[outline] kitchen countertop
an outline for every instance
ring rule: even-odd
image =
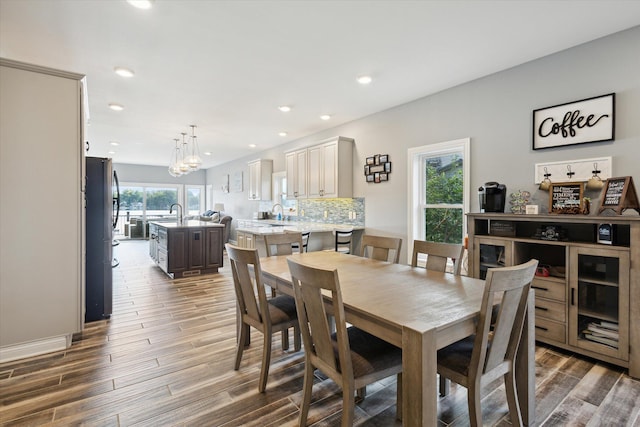
[[[293,221],[275,220],[239,220],[236,230],[242,232],[251,233],[257,235],[284,233],[285,231],[302,232],[332,232],[336,230],[352,229],[355,230],[363,230],[365,226],[354,226],[338,224]]]
[[[178,224],[177,221],[166,222],[160,221],[151,221],[149,222],[158,225],[156,226],[175,229],[182,228],[191,228],[214,227],[225,227],[225,225],[218,223],[209,221],[189,220],[182,223],[183,224]]]

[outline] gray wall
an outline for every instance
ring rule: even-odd
[[[114,168],[118,175],[119,182],[149,183],[170,184],[179,184],[204,185],[206,176],[204,170],[195,171],[185,176],[177,178],[168,174],[168,167],[164,166],[132,165],[132,164],[114,163]]]
[[[633,175],[640,182],[640,58],[640,26],[473,81],[459,86],[296,141],[289,144],[207,170],[207,182],[214,184],[214,202],[224,202],[233,218],[249,218],[259,203],[248,201],[246,192],[224,194],[219,189],[222,175],[242,170],[246,179],[248,171],[246,161],[256,158],[274,159],[274,171],[284,170],[284,151],[303,146],[337,135],[355,138],[354,167],[354,196],[366,198],[366,232],[400,236],[407,242],[407,148],[467,137],[471,137],[471,190],[488,181],[497,181],[506,184],[509,192],[519,189],[531,191],[538,203],[546,203],[546,193],[540,192],[534,184],[534,163],[608,156],[613,156],[613,174],[617,176]],[[532,110],[605,94],[616,92],[615,141],[536,151],[532,150],[531,132]],[[388,183],[367,184],[362,173],[365,158],[377,153],[388,154],[394,166]],[[472,196],[471,211],[478,212],[477,200]]]

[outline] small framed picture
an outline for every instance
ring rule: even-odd
[[[385,162],[384,165],[384,172],[389,173],[391,172],[391,162]]]
[[[380,165],[380,155],[378,154],[377,153],[374,157],[374,164],[376,165]]]
[[[374,165],[374,158],[373,156],[371,157],[367,157],[366,160],[366,164],[369,165]]]
[[[368,164],[364,166],[364,175],[367,176],[365,175],[370,175],[370,165]]]
[[[387,163],[388,161],[388,154],[384,154],[379,156],[379,162],[382,163]]]
[[[380,179],[381,183],[383,181],[388,181],[388,174],[383,172],[384,173],[380,173]]]
[[[366,182],[374,182],[374,175],[372,174],[368,174],[370,175],[366,175]]]
[[[379,183],[380,181],[380,173],[378,172],[377,171],[374,175],[374,181],[375,183]]]

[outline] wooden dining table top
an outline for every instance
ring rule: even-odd
[[[401,328],[405,325],[423,323],[425,328],[442,328],[476,316],[480,309],[485,284],[483,280],[412,267],[408,265],[390,263],[329,251],[320,251],[286,256],[261,258],[261,266],[268,285],[271,280],[278,279],[289,286],[291,279],[287,263],[287,258],[318,268],[329,269],[337,269],[344,303],[349,310],[383,323],[388,327],[396,326],[397,336],[393,340],[395,345],[401,345]],[[283,292],[288,291],[280,287]]]

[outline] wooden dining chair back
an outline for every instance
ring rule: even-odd
[[[445,272],[447,267],[448,259],[451,259],[453,263],[453,274],[460,275],[463,253],[464,255],[464,246],[459,244],[453,244],[432,242],[419,240],[414,240],[413,251],[411,265],[414,267],[418,266],[418,260],[419,254],[423,254],[427,255],[426,264],[426,269],[431,270]]]
[[[398,263],[400,255],[400,251],[402,243],[402,239],[400,238],[387,237],[370,235],[365,235],[362,237],[361,248],[361,255],[373,259]]]
[[[353,234],[353,229],[344,229],[340,230],[334,230],[335,240],[335,251],[342,253],[349,254],[351,253]]]
[[[286,233],[268,234],[263,235],[266,247],[266,252],[267,256],[284,255],[289,255],[293,253],[294,245],[298,248],[303,247],[302,234],[299,232],[284,232]]]
[[[314,380],[314,370],[318,369],[343,388],[343,403],[342,426],[352,426],[354,419],[354,395],[357,389],[392,375],[398,375],[398,391],[397,416],[401,418],[402,408],[401,398],[402,378],[402,350],[355,327],[347,327],[338,274],[337,270],[329,270],[316,268],[288,259],[305,351],[305,372],[299,425],[306,425]],[[335,334],[329,319],[328,314],[335,318]],[[330,299],[325,298],[330,294]]]
[[[294,328],[294,348],[297,352],[301,347],[300,332],[294,297],[283,295],[267,300],[265,288],[261,280],[262,275],[258,253],[256,249],[247,249],[227,244],[226,247],[232,271],[238,311],[238,331],[237,348],[234,369],[239,369],[245,344],[249,336],[249,328],[253,327],[264,334],[264,345],[261,372],[258,388],[261,393],[265,391],[269,368],[271,352],[272,333],[284,331],[282,345],[283,350],[288,349],[288,328]]]
[[[439,374],[467,388],[470,421],[472,426],[482,426],[482,417],[480,395],[482,386],[502,376],[504,379],[508,405],[512,424],[522,426],[522,420],[515,385],[515,358],[521,336],[526,313],[529,290],[538,264],[537,260],[533,259],[523,264],[510,267],[488,269],[485,288],[477,327],[476,334],[452,344],[438,351],[437,369]],[[496,302],[499,298],[499,307],[496,321],[492,326],[492,308]],[[536,375],[533,371],[528,375]]]

